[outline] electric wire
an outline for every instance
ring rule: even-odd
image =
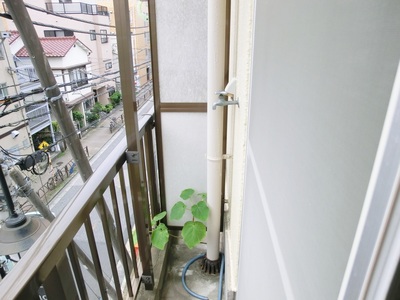
[[[40,101],[36,101],[23,105],[22,105],[16,108],[6,111],[5,110],[6,106],[0,114],[0,118],[7,115],[12,113],[17,112],[23,109],[29,108],[29,107],[37,105],[38,104],[45,103],[49,102],[46,100],[38,100]]]
[[[100,78],[106,78],[111,75],[119,72],[119,70],[110,72],[104,73],[100,75],[94,74],[96,73],[92,72],[97,70],[95,69],[88,71],[82,68],[81,72],[85,72],[84,73],[93,75],[93,77],[87,78],[85,79],[89,81]],[[23,93],[11,96],[7,96],[2,100],[7,100],[7,99],[15,97],[16,101],[22,100],[26,97],[31,95],[36,94],[43,92],[43,90],[40,90],[37,89],[33,90],[29,93]],[[151,63],[151,60],[147,60],[143,62],[133,66],[136,70],[140,70],[148,66],[147,64]],[[64,83],[57,85],[60,87],[64,87],[66,86],[75,84],[79,82],[79,80],[75,80],[77,81],[72,81],[65,83]],[[20,70],[16,69],[10,69],[13,71],[19,74],[26,75],[24,76],[29,77],[29,74],[25,73]],[[67,74],[54,74],[54,77],[62,77],[66,75]],[[31,83],[35,82],[39,82],[39,79],[36,79],[32,81],[28,81]],[[24,82],[16,85],[14,86],[20,86],[27,83],[28,82]],[[12,87],[15,85],[7,85],[9,86],[2,87],[5,88]],[[118,58],[114,59],[118,61]]]
[[[0,107],[4,106],[3,110],[0,114],[0,118],[12,113],[17,112],[23,109],[29,108],[29,107],[44,103],[48,103],[51,99],[46,99],[34,101],[24,105],[21,105],[17,108],[5,111],[9,104],[19,101],[23,100],[25,98],[18,98],[18,100],[13,99],[15,101],[3,103]],[[22,121],[29,121],[51,113],[44,113],[46,114],[41,114],[34,117],[27,118],[16,122],[10,123],[4,125],[0,125],[0,128],[10,127],[14,127],[19,125]],[[143,84],[140,88],[138,88],[136,92],[139,93],[145,89],[150,89],[152,80],[149,80]],[[64,94],[75,93],[80,90],[85,89],[92,85],[85,86],[61,93]],[[101,76],[99,77],[106,78],[98,83],[102,83],[112,81],[120,77],[121,76],[116,76],[111,78]],[[107,91],[97,95],[93,98],[97,98],[97,97],[107,93],[112,89],[108,89]],[[138,80],[148,75],[144,73],[144,75],[137,77],[136,80]],[[44,93],[44,90],[40,91]],[[17,95],[20,96],[22,95]]]
[[[101,23],[93,22],[78,18],[72,17],[68,15],[56,13],[30,4],[25,3],[25,6],[33,10],[39,11],[44,13],[56,16],[62,18],[64,18],[72,20],[89,24],[97,25],[107,27],[114,28],[117,26],[104,24]],[[150,26],[139,26],[135,27],[129,27],[132,29],[138,29],[147,28]]]
[[[53,28],[62,30],[75,32],[92,35],[109,36],[116,36],[116,34],[114,33],[101,33],[86,31],[59,26],[48,24],[43,23],[31,20],[34,25],[45,27]],[[12,19],[12,16],[9,14],[4,13],[0,13],[0,17],[2,17],[13,20]],[[145,32],[137,33],[131,33],[131,36],[134,36],[143,35],[147,33],[149,33],[149,31],[143,31]]]
[[[40,114],[34,117],[26,118],[10,123],[2,125],[0,125],[0,128],[13,127],[15,127],[19,125],[24,122],[26,122],[26,123],[31,120],[38,118],[42,116],[45,116],[50,114],[50,112],[45,113],[41,114]]]
[[[107,36],[116,36],[116,34],[114,33],[101,33],[86,31],[81,30],[77,29],[72,29],[70,28],[53,25],[43,23],[35,21],[32,21],[33,24],[39,26],[53,28],[63,30],[76,32],[80,33],[94,35]],[[149,33],[149,31],[143,31],[145,32],[137,33],[131,33],[131,36],[134,36],[143,35],[147,33]]]

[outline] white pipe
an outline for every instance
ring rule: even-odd
[[[207,110],[207,191],[208,205],[210,209],[210,214],[207,223],[207,259],[211,261],[219,259],[219,253],[221,206],[222,172],[222,150],[223,128],[223,107],[217,106],[214,111],[212,105],[218,101],[218,97],[215,93],[224,89],[225,40],[226,4],[226,0],[208,0],[208,51],[207,68],[208,72],[207,91],[207,97],[208,101]]]

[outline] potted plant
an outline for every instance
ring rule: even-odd
[[[171,210],[170,217],[173,220],[180,220],[186,214],[190,212],[191,214],[191,220],[186,222],[183,227],[181,233],[183,240],[189,249],[191,249],[201,242],[206,235],[206,227],[203,222],[207,221],[209,214],[209,209],[206,202],[207,198],[206,193],[197,193],[193,188],[189,188],[182,191],[180,195],[181,200],[175,203]],[[164,211],[154,216],[151,222],[153,228],[151,236],[152,245],[157,248],[163,250],[169,239],[170,235],[168,228],[161,220],[168,214]]]

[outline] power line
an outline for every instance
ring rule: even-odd
[[[92,35],[109,36],[116,36],[116,34],[114,33],[101,33],[86,31],[81,30],[77,29],[68,28],[59,26],[47,24],[35,21],[32,20],[32,24],[39,26],[52,28],[69,31],[75,32]],[[13,20],[12,19],[11,15],[4,13],[0,13],[0,17],[2,17]],[[146,32],[136,33],[131,33],[131,36],[135,36],[142,35],[150,32],[148,31],[144,31]]]
[[[29,93],[25,93],[21,92],[22,93],[10,96],[6,96],[3,100],[2,98],[3,103],[0,106],[0,107],[5,106],[7,106],[13,103],[18,102],[25,99],[25,97],[44,92],[43,88],[40,88],[33,90]]]
[[[25,109],[31,106],[34,106],[41,103],[47,103],[48,101],[44,99],[43,100],[31,102],[31,103],[24,105],[22,105],[16,108],[11,110],[5,111],[6,107],[3,110],[0,114],[0,118],[12,113],[20,111],[20,110],[25,108]]]
[[[20,120],[15,122],[2,125],[0,125],[0,128],[13,127],[15,127],[19,125],[23,122],[27,122],[34,119],[38,118],[42,116],[50,115],[50,112],[46,112],[48,113],[45,113],[38,115],[37,116],[23,119]]]
[[[92,32],[75,29],[68,28],[54,25],[46,24],[40,22],[34,21],[32,21],[32,23],[38,26],[47,27],[63,30],[71,31],[80,33],[94,35],[107,36],[116,36],[116,34],[114,33],[102,33]],[[135,36],[142,35],[146,33],[149,33],[149,31],[144,31],[146,32],[138,33],[131,33],[131,36]]]
[[[56,13],[39,7],[34,6],[30,4],[25,3],[25,6],[31,9],[56,16],[62,18],[64,18],[77,21],[89,24],[97,25],[107,27],[114,28],[117,26],[93,22],[78,18],[72,17],[68,15]],[[150,26],[140,26],[136,27],[129,27],[132,29],[140,29],[147,28]]]

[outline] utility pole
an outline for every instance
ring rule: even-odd
[[[78,168],[80,175],[84,182],[94,173],[80,141],[74,125],[65,104],[60,90],[38,37],[24,3],[22,0],[5,0],[6,5],[18,30],[20,35],[27,50],[45,93],[63,135],[66,138],[67,144],[71,151],[72,156]],[[125,249],[121,249],[118,245],[118,241],[115,227],[112,215],[107,205],[105,205],[106,215],[112,240],[116,251],[121,260],[125,255],[128,260],[128,264],[131,270],[133,267],[132,259],[125,253]],[[96,205],[97,212],[101,215],[100,205]]]

